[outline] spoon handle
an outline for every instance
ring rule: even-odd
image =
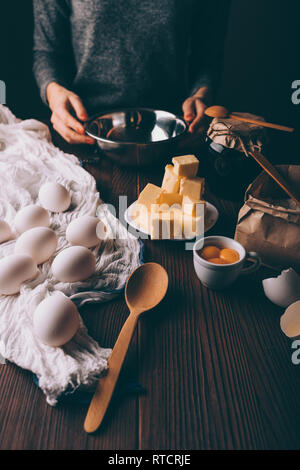
[[[270,123],[253,119],[240,116],[233,114],[231,114],[227,117],[237,120],[254,124],[261,126],[275,129],[288,132],[293,132],[294,128],[289,127],[281,125]]]
[[[109,368],[107,373],[104,377],[100,378],[93,398],[90,405],[84,424],[84,430],[89,433],[95,432],[101,424],[112,397],[117,381],[133,335],[138,319],[138,315],[134,313],[131,313],[124,324],[119,335],[108,361]]]

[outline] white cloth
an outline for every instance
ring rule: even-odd
[[[23,284],[19,295],[7,296],[0,295],[0,353],[5,358],[23,368],[30,370],[37,375],[40,387],[46,395],[47,402],[51,405],[55,405],[60,394],[66,391],[72,391],[81,386],[90,386],[107,367],[107,359],[111,350],[102,348],[88,335],[82,319],[79,330],[73,339],[63,348],[54,348],[44,345],[34,336],[32,324],[33,311],[40,301],[55,291],[59,290],[72,297],[78,306],[87,301],[104,301],[113,298],[123,286],[130,273],[140,264],[139,259],[140,248],[138,240],[128,233],[126,229],[108,210],[101,200],[93,177],[81,167],[77,157],[62,152],[52,144],[48,127],[42,123],[32,119],[23,121],[19,120],[4,106],[0,104],[0,219],[4,219],[14,231],[14,220],[16,212],[22,207],[37,202],[38,190],[43,183],[53,181],[61,183],[70,191],[72,199],[71,209],[64,213],[50,214],[51,225],[58,237],[58,245],[56,254],[68,245],[65,236],[66,227],[71,220],[85,214],[93,215],[97,214],[110,230],[110,237],[114,234],[117,238],[110,238],[102,242],[94,252],[97,256],[96,273],[86,281],[69,284],[56,281],[51,274],[51,260],[39,266],[40,273],[36,279]],[[0,244],[0,258],[13,253],[15,240]]]

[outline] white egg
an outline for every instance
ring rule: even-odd
[[[96,259],[93,253],[85,247],[79,246],[74,246],[64,250],[57,255],[52,264],[52,273],[56,279],[62,282],[74,282],[86,280],[88,278],[95,272]]]
[[[73,220],[68,226],[66,232],[66,238],[72,245],[83,246],[90,248],[95,246],[99,243],[101,239],[105,238],[106,232],[106,226],[96,217],[86,215]]]
[[[281,318],[280,320],[280,324],[281,328],[285,335],[291,338],[293,338],[300,335],[300,301],[291,304],[286,310],[284,314]]]
[[[262,281],[264,291],[266,296],[275,304],[282,307],[287,307],[294,302],[300,299],[300,276],[291,268],[283,271],[278,277],[274,278],[269,278]]]
[[[63,212],[69,208],[71,202],[71,198],[70,194],[64,186],[58,183],[46,183],[40,188],[39,195],[39,200],[42,206],[46,209],[52,212]]]
[[[9,225],[8,225],[6,221],[2,220],[0,220],[0,243],[2,243],[12,239],[12,232]]]
[[[35,335],[39,338],[41,342],[50,346],[57,347],[62,346],[72,339],[79,327],[79,314],[77,309],[73,302],[61,292],[56,292],[49,297],[43,300],[36,308],[33,315],[33,323]]]
[[[18,233],[22,233],[35,227],[49,227],[50,223],[50,219],[47,210],[40,206],[36,205],[29,205],[19,210],[15,218],[15,226]]]
[[[15,253],[27,254],[32,257],[36,264],[40,264],[48,260],[52,255],[55,251],[57,247],[57,237],[54,231],[49,228],[43,227],[35,227],[23,233],[17,240],[15,246]]]
[[[9,295],[15,294],[19,292],[22,284],[26,281],[34,278],[38,272],[36,263],[34,261],[30,256],[23,254],[14,254],[6,257],[0,260],[0,294]]]

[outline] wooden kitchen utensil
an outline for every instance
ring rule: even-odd
[[[85,431],[89,433],[95,432],[101,424],[112,397],[126,354],[138,320],[141,314],[153,308],[161,302],[167,292],[168,284],[168,275],[164,268],[156,263],[146,263],[137,268],[131,275],[126,283],[125,294],[126,302],[131,313],[124,324],[110,356],[108,362],[109,367],[107,375],[100,379],[96,391],[92,400],[85,420],[84,427]]]
[[[292,199],[294,200],[296,204],[300,207],[300,202],[299,198],[295,193],[286,180],[282,176],[278,171],[259,151],[248,152],[248,153],[275,181],[288,195]]]
[[[253,119],[237,115],[228,111],[225,107],[216,105],[206,108],[205,113],[207,116],[215,118],[229,118],[245,122],[247,122],[261,126],[288,132],[293,132],[295,128],[292,128],[263,121]]]

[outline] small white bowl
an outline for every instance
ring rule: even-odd
[[[261,263],[260,259],[257,253],[253,252],[247,253],[243,246],[238,242],[230,238],[222,236],[209,236],[200,239],[194,244],[193,251],[194,267],[197,275],[202,284],[211,289],[223,289],[233,284],[240,274],[249,274],[258,270]],[[214,245],[220,248],[227,248],[235,250],[239,253],[239,260],[234,263],[228,264],[218,264],[212,263],[204,259],[197,252],[207,245]],[[248,267],[244,267],[245,260],[250,260],[253,264]]]

